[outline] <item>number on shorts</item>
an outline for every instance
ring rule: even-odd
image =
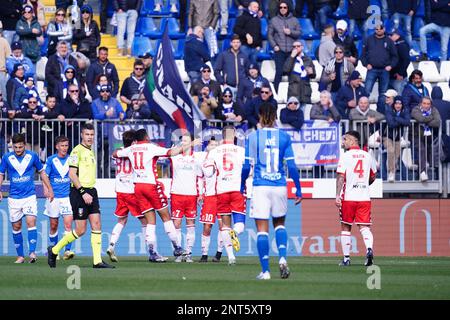
[[[138,170],[142,170],[144,169],[143,162],[143,152],[135,152],[133,153],[134,157],[134,169]]]
[[[361,159],[359,160],[358,160],[354,168],[354,173],[357,173],[358,174],[360,178],[362,178],[364,174],[363,164],[363,160]]]
[[[232,155],[225,153],[223,156],[223,170],[226,171],[232,171],[234,167],[234,165],[232,159]]]
[[[214,215],[212,214],[205,214],[205,222],[211,222],[213,221]]]

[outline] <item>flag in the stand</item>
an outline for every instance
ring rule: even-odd
[[[174,130],[179,128],[194,132],[194,120],[203,120],[206,118],[195,104],[187,91],[179,74],[178,69],[173,56],[172,45],[168,35],[168,28],[166,26],[152,66],[151,72],[148,72],[145,85],[143,92],[150,106],[162,119],[170,129]]]

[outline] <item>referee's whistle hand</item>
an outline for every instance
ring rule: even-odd
[[[84,201],[87,205],[91,205],[93,201],[93,197],[90,194],[86,193],[84,195],[83,193],[83,197],[82,195]]]

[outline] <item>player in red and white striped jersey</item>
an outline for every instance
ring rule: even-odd
[[[370,228],[372,223],[371,216],[371,205],[369,187],[375,180],[377,171],[375,161],[370,154],[359,147],[360,143],[360,134],[356,131],[348,131],[343,138],[343,145],[346,151],[340,158],[337,169],[336,194],[336,206],[340,209],[341,223],[341,243],[344,257],[340,265],[345,266],[350,265],[351,229],[353,223],[357,224],[359,228],[367,250],[365,266],[369,266],[373,264],[373,235]]]

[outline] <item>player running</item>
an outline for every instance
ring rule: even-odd
[[[149,224],[148,225],[146,216],[150,216],[150,211],[143,214],[141,210],[134,192],[133,175],[133,169],[130,161],[127,157],[115,159],[116,164],[115,187],[117,196],[116,197],[116,209],[115,214],[119,220],[113,228],[109,246],[106,252],[112,262],[118,262],[118,258],[115,254],[114,248],[118,241],[121,233],[127,222],[129,212],[140,221],[142,228],[142,232],[145,237],[149,252],[149,262],[164,262],[168,259],[159,255],[156,250],[156,236],[154,241],[150,241],[150,236],[155,225]],[[124,148],[130,147],[135,140],[135,130],[127,130],[122,136]]]
[[[239,241],[236,235],[244,232],[246,206],[245,199],[240,190],[241,174],[245,156],[245,149],[234,144],[235,134],[235,127],[227,124],[222,131],[223,139],[222,144],[209,152],[208,158],[212,159],[214,162],[219,174],[217,178],[217,212],[222,220],[221,234],[228,257],[229,264],[233,266],[236,262],[232,246],[238,251],[239,249]],[[233,215],[234,227],[231,231],[231,215]]]
[[[49,217],[50,223],[49,242],[51,246],[55,246],[58,242],[58,231],[59,217],[63,217],[64,228],[65,230],[64,235],[71,233],[73,220],[72,209],[69,196],[70,190],[69,163],[68,160],[69,139],[64,136],[58,136],[55,140],[55,145],[57,153],[48,158],[45,165],[45,172],[49,179],[54,192],[54,199],[51,203],[47,198],[45,205],[45,209],[44,214]],[[76,254],[71,249],[72,243],[68,243],[65,247],[65,251],[63,257],[64,260],[68,260],[73,258]]]
[[[351,233],[352,223],[357,224],[364,241],[367,250],[366,257],[365,266],[369,266],[373,264],[373,235],[370,228],[371,222],[371,205],[369,187],[376,179],[376,162],[370,154],[359,147],[360,141],[360,134],[356,131],[348,131],[343,138],[343,145],[346,151],[340,158],[337,169],[336,192],[336,206],[340,209],[341,229],[341,243],[344,257],[339,266],[350,266]]]
[[[165,157],[177,155],[182,152],[182,147],[175,147],[171,149],[161,147],[155,144],[151,143],[146,130],[141,128],[135,132],[136,143],[126,148],[113,151],[113,157],[118,158],[128,157],[131,162],[134,172],[133,180],[135,185],[135,194],[142,214],[150,212],[147,222],[155,227],[150,228],[148,235],[148,243],[156,243],[156,216],[153,210],[156,210],[164,223],[164,228],[170,239],[174,248],[173,254],[176,257],[183,255],[183,250],[173,222],[168,211],[168,200],[164,193],[163,185],[158,180],[156,165],[158,157]]]
[[[29,263],[34,263],[38,260],[36,255],[37,235],[36,223],[37,211],[37,204],[35,186],[33,182],[35,169],[39,172],[42,182],[46,186],[45,195],[52,203],[54,196],[52,187],[37,154],[31,151],[25,150],[25,136],[22,134],[14,134],[12,138],[13,151],[3,155],[0,166],[0,189],[4,179],[6,172],[10,180],[10,191],[8,201],[9,216],[13,231],[13,238],[17,254],[16,264],[25,263],[22,230],[22,219],[25,214],[28,231]],[[4,196],[0,191],[0,202]]]
[[[269,224],[268,220],[272,217],[277,247],[279,252],[279,261],[280,275],[282,279],[288,278],[290,274],[286,258],[287,234],[285,227],[285,218],[287,211],[287,184],[283,161],[286,161],[289,173],[296,186],[296,194],[295,205],[299,204],[302,200],[302,195],[298,172],[295,164],[293,151],[290,136],[286,133],[274,127],[276,119],[276,111],[271,104],[263,103],[259,109],[259,115],[261,128],[249,135],[246,141],[246,160],[243,168],[241,190],[245,191],[245,183],[252,166],[254,170],[250,217],[255,219],[257,231],[257,246],[262,271],[256,278],[260,280],[266,280],[271,279],[269,265]]]

